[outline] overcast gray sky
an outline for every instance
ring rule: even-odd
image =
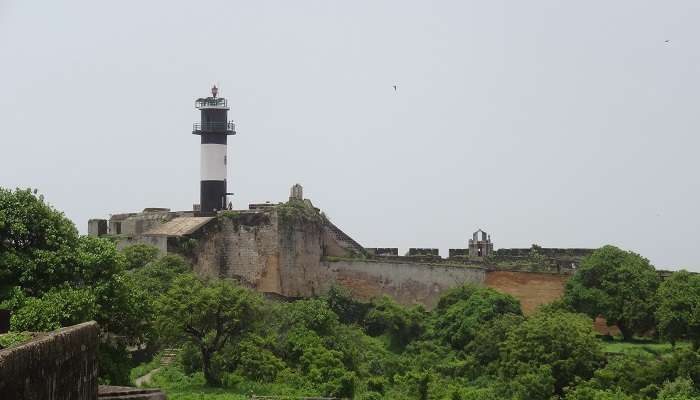
[[[199,118],[192,101],[207,94],[212,82],[218,82],[238,125],[238,135],[229,140],[229,188],[236,193],[234,205],[241,209],[251,202],[286,200],[291,184],[301,182],[307,195],[340,227],[367,247],[439,247],[445,256],[448,248],[464,247],[471,232],[480,227],[490,232],[497,247],[595,247],[608,243],[639,252],[659,267],[700,270],[700,185],[699,181],[700,5],[698,1],[339,1],[0,1],[0,187],[36,187],[85,233],[88,218],[158,206],[189,210],[199,197],[199,137],[191,135],[191,124]]]

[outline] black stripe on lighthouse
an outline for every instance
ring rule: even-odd
[[[220,144],[227,145],[227,135],[221,133],[201,132],[201,144]]]
[[[212,212],[215,210],[220,210],[224,209],[225,196],[226,192],[226,181],[200,181],[200,194],[201,208],[202,212]]]

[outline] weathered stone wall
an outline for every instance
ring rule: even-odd
[[[322,278],[319,273],[322,254],[322,242],[324,238],[322,227],[319,223],[312,221],[298,221],[292,224],[280,221],[278,225],[279,243],[279,270],[281,285],[281,294],[290,297],[306,297],[319,294],[319,285]]]
[[[58,330],[19,346],[0,351],[0,399],[25,400],[97,400],[98,390],[98,383],[97,379],[98,369],[97,353],[99,329],[94,321]]]
[[[245,285],[264,292],[280,292],[279,265],[279,257],[280,251],[278,243],[277,220],[275,213],[271,212],[252,212],[226,217],[219,217],[217,223],[198,239],[198,246],[193,252],[195,272],[200,276],[207,277],[235,278]]]
[[[273,207],[262,211],[247,212],[219,217],[217,222],[198,238],[198,245],[191,256],[196,274],[206,277],[233,278],[250,287],[262,292],[273,293],[288,297],[304,297],[318,294],[320,278],[320,263],[325,250],[332,249],[332,254],[339,256],[349,256],[348,243],[338,242],[337,234],[332,234],[325,228],[320,219],[292,218],[283,221]]]
[[[375,261],[376,260],[342,260],[340,261],[323,261],[318,272],[319,279],[317,283],[321,292],[328,290],[332,284],[338,284],[349,289],[354,296],[362,300],[366,300],[386,294],[392,297],[401,304],[406,305],[422,304],[429,308],[433,307],[437,302],[440,296],[447,290],[467,283],[478,284],[483,284],[486,279],[486,270],[479,268],[469,268],[457,266]]]

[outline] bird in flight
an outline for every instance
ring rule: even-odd
[[[397,85],[393,85],[394,90],[397,91]]]

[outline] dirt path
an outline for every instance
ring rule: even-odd
[[[143,384],[149,384],[153,375],[160,370],[160,366],[150,371],[146,374],[138,378],[136,378],[134,382],[136,387],[142,387]]]
[[[163,353],[160,357],[160,367],[155,368],[144,375],[135,379],[134,383],[136,387],[140,387],[145,384],[150,384],[152,376],[156,373],[163,367],[167,366],[171,364],[176,360],[177,354],[181,349],[175,349],[171,348],[169,349],[165,349]]]

